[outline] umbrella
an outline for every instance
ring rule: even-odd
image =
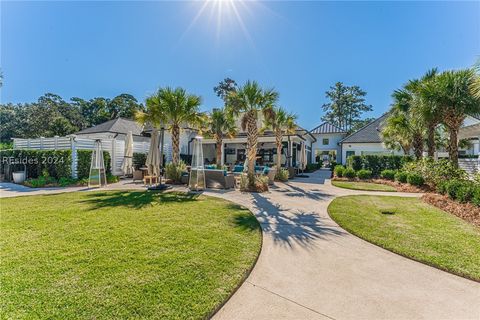
[[[307,161],[306,148],[306,144],[303,144],[302,146],[301,153],[300,158],[301,156],[301,167],[302,171],[305,170]]]
[[[133,136],[132,131],[128,131],[125,142],[125,152],[123,161],[122,166],[122,170],[125,175],[130,174],[133,172]]]
[[[160,170],[160,156],[159,143],[158,130],[154,129],[153,130],[151,136],[150,146],[145,165],[147,166],[148,170],[148,174],[151,175],[159,176]]]

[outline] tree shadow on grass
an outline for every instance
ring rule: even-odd
[[[332,236],[340,236],[347,234],[340,229],[335,227],[329,227],[325,225],[326,219],[321,217],[316,212],[294,211],[282,208],[282,206],[276,203],[272,203],[271,200],[260,194],[253,194],[254,202],[254,207],[257,212],[256,214],[264,232],[271,236],[276,244],[292,247],[293,245],[298,244],[303,247],[308,248],[312,246],[314,240],[319,239],[328,239]]]
[[[191,193],[171,192],[141,191],[112,191],[110,192],[103,192],[99,193],[97,192],[87,195],[88,199],[79,201],[82,203],[86,203],[91,205],[90,210],[94,210],[109,207],[122,207],[134,209],[139,209],[156,204],[160,205],[168,203],[178,203],[196,201],[199,195]]]
[[[321,190],[317,189],[311,189],[307,191],[288,182],[284,184],[289,187],[287,188],[280,188],[282,187],[271,188],[275,191],[280,192],[287,196],[291,197],[308,198],[314,200],[320,200],[329,198],[333,197],[333,195],[328,193],[322,192]]]

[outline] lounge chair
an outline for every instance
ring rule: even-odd
[[[207,188],[224,189],[234,188],[235,186],[235,180],[233,175],[231,174],[227,174],[226,171],[222,170],[210,169],[205,169],[205,178],[206,186]]]

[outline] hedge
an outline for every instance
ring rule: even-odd
[[[133,167],[137,170],[145,165],[146,161],[147,154],[145,153],[133,153],[132,164],[133,162]]]
[[[57,179],[71,176],[71,169],[72,159],[70,150],[1,150],[0,153],[1,165],[0,172],[4,173],[10,163],[11,172],[16,171],[23,171],[26,165],[27,174],[26,178],[35,178],[47,174],[51,177]]]
[[[79,179],[88,178],[90,173],[91,160],[92,154],[92,150],[77,150],[77,178]],[[111,160],[110,155],[108,151],[103,151],[104,161],[107,174],[111,174]]]
[[[404,164],[409,162],[413,160],[412,156],[396,155],[369,155],[355,156],[356,155],[348,157],[347,162],[347,166],[357,171],[364,169],[371,171],[374,177],[378,177],[382,171],[387,170],[398,170],[402,168]]]

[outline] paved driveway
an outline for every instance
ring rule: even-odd
[[[336,188],[328,180],[323,184],[327,173],[319,171],[309,179],[296,179],[286,184],[279,184],[270,193],[249,195],[236,192],[211,192],[207,193],[236,202],[250,208],[256,215],[263,229],[263,248],[258,262],[248,279],[213,319],[480,319],[480,284],[407,259],[364,241],[344,231],[328,215],[326,209],[331,200],[338,195],[369,193]],[[395,193],[395,195],[418,196],[410,194]],[[393,193],[374,193],[391,195]]]

